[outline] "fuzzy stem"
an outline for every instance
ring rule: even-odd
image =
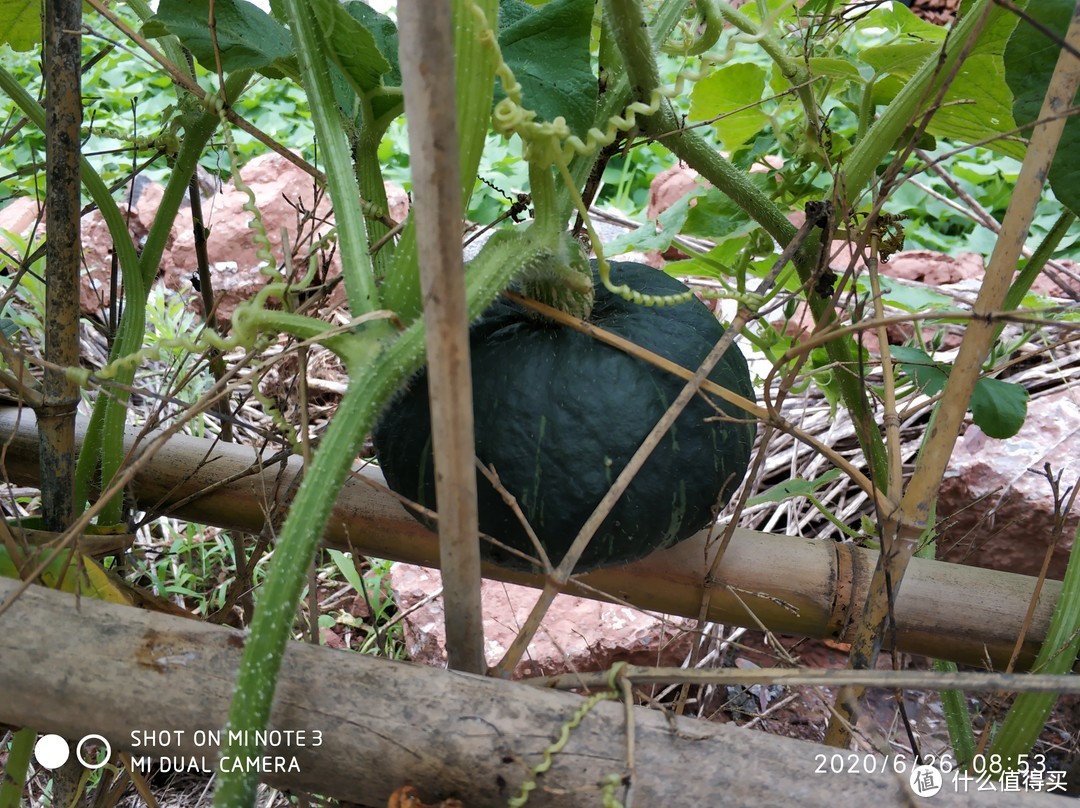
[[[369,254],[365,219],[351,159],[330,80],[330,61],[324,56],[327,46],[313,13],[306,3],[284,0],[297,51],[305,91],[307,95],[333,201],[342,269],[351,315],[357,317],[379,308],[380,301]]]
[[[923,105],[932,98],[933,94],[952,73],[957,61],[966,51],[972,38],[986,25],[991,26],[1000,15],[1010,13],[996,5],[986,9],[990,0],[977,0],[960,19],[943,45],[940,54],[932,54],[914,76],[902,89],[846,157],[843,170],[837,177],[832,198],[845,200],[849,205],[854,204],[873,179],[877,166],[894,146],[910,123],[921,113]],[[864,97],[864,104],[871,103]]]
[[[375,244],[389,232],[389,228],[379,219],[388,213],[388,204],[383,175],[379,161],[378,150],[385,128],[365,118],[353,146],[354,169],[361,197],[370,207],[373,215],[367,216],[367,233],[371,244]],[[383,245],[372,258],[373,268],[376,279],[382,280],[390,271],[395,253],[394,243],[390,241]]]
[[[456,91],[460,131],[459,148],[463,209],[467,209],[490,121],[497,56],[493,43],[498,15],[498,0],[453,0]],[[407,323],[420,316],[422,310],[418,259],[414,218],[410,216],[396,250],[394,267],[384,287],[384,304]]]
[[[262,747],[254,742],[254,731],[264,729],[269,721],[275,685],[297,606],[305,583],[307,570],[335,500],[334,493],[340,488],[383,402],[411,370],[418,366],[423,354],[423,329],[415,325],[365,368],[355,368],[348,389],[301,484],[278,541],[273,560],[256,609],[241,662],[227,726],[229,741],[222,750],[222,756],[241,758],[262,755]],[[244,808],[253,804],[259,774],[255,770],[222,773],[214,799],[217,808]]]

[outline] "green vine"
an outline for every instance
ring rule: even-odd
[[[609,678],[610,690],[595,693],[585,699],[567,721],[560,726],[558,738],[543,750],[541,762],[530,769],[529,776],[522,784],[518,795],[508,800],[508,808],[520,808],[527,804],[531,793],[538,787],[537,778],[548,771],[553,764],[554,756],[560,753],[568,743],[572,732],[577,728],[592,709],[601,702],[621,698],[616,682],[626,663],[618,663],[612,667]],[[613,773],[603,778],[603,805],[607,808],[623,808],[615,795],[617,789],[623,785],[623,776]]]
[[[582,218],[597,256],[598,276],[608,291],[638,305],[665,306],[685,303],[695,297],[695,289],[675,295],[657,296],[642,293],[625,284],[617,285],[610,279],[610,268],[569,164],[574,155],[592,155],[600,148],[611,144],[621,134],[638,127],[638,115],[651,116],[661,109],[664,100],[681,95],[686,81],[699,79],[700,74],[687,70],[679,73],[674,84],[667,87],[653,86],[648,104],[632,100],[621,114],[613,114],[607,119],[605,128],[590,127],[584,141],[572,133],[563,116],[558,116],[552,121],[538,121],[536,112],[525,106],[521,85],[504,59],[492,31],[487,36],[497,57],[496,73],[502,85],[505,97],[495,106],[492,117],[494,131],[508,139],[516,135],[522,140],[522,155],[529,165],[530,187],[535,216],[534,227],[546,233],[551,243],[557,243],[558,236],[564,229],[559,196],[551,180],[552,169],[557,172],[573,207]],[[591,307],[589,273],[583,272],[583,262],[560,248],[549,259],[526,267],[522,281],[527,294],[577,316],[586,316]],[[755,297],[713,289],[696,291],[709,298],[732,298],[756,308],[762,302]],[[636,24],[616,14],[608,15],[609,21],[621,25]]]

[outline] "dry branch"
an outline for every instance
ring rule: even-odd
[[[272,729],[304,732],[303,742],[286,740],[266,753],[299,770],[267,777],[270,783],[370,805],[385,805],[390,793],[404,785],[415,785],[427,801],[455,795],[471,808],[504,805],[583,700],[574,695],[291,642],[283,662],[271,722]],[[222,728],[246,635],[240,631],[86,599],[78,607],[73,597],[31,586],[0,619],[0,692],[20,696],[0,701],[0,721],[78,739],[91,732],[106,737],[114,749],[142,757],[184,757],[213,770],[217,751],[195,733]],[[635,746],[634,793],[637,805],[827,805],[842,791],[845,805],[912,806],[904,777],[891,772],[836,774],[814,772],[837,751],[815,744],[634,708]],[[598,782],[626,771],[625,713],[620,703],[599,703],[575,731],[529,801],[530,806],[595,806],[601,803]],[[1072,803],[1035,793],[957,793],[946,787],[931,803],[949,806],[1064,806]],[[149,742],[143,732],[171,730],[169,746]],[[18,583],[0,579],[0,602],[11,596]]]
[[[850,640],[852,616],[861,610],[877,557],[876,552],[851,545],[738,529],[732,539],[709,586],[708,621],[755,626],[743,603],[750,605],[757,620],[775,632]],[[898,649],[980,667],[989,664],[1000,669],[1008,663],[1037,581],[1031,577],[918,558],[913,559],[895,606]],[[140,509],[193,521],[259,533],[264,527],[265,514],[285,505],[301,468],[297,457],[259,469],[259,455],[251,448],[176,434],[135,477],[130,493]],[[325,543],[379,557],[438,567],[439,551],[436,536],[410,517],[394,496],[384,489],[377,468],[358,469],[342,490],[328,527]],[[705,532],[633,565],[597,571],[581,577],[583,583],[647,610],[696,618],[706,592],[706,576],[713,554]],[[0,441],[4,470],[10,482],[30,486],[38,482],[36,423],[32,411],[0,407]],[[1046,581],[1022,650],[1018,670],[1030,665],[1044,639],[1061,583]],[[538,577],[485,566],[485,576],[535,586],[544,585]],[[137,433],[126,434],[126,449],[135,446]],[[596,598],[596,592],[570,588],[571,593]],[[77,440],[81,441],[85,423],[78,423]]]

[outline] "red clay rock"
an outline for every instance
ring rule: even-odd
[[[944,530],[938,541],[939,557],[967,564],[1037,576],[1052,534],[1054,514],[1050,487],[1042,471],[1048,462],[1056,475],[1060,471],[1062,490],[1076,482],[1080,469],[1080,393],[1066,389],[1031,401],[1027,418],[1019,434],[1007,440],[990,439],[977,427],[970,425],[957,444],[939,494],[937,515]],[[1067,517],[1063,534],[1051,561],[1049,577],[1062,579],[1080,516],[1080,507],[1075,507]]]
[[[251,189],[260,212],[276,265],[280,268],[284,261],[281,232],[284,227],[294,270],[303,276],[308,241],[296,244],[314,233],[320,237],[332,227],[326,220],[330,212],[330,202],[321,192],[317,194],[313,178],[278,154],[270,153],[255,157],[241,169],[240,176]],[[218,194],[203,202],[203,215],[208,229],[207,250],[215,296],[218,300],[216,315],[220,322],[227,322],[238,304],[252,296],[268,282],[267,276],[260,272],[261,263],[251,226],[253,216],[244,209],[250,198],[230,182]],[[197,270],[194,235],[189,207],[178,214],[174,229],[174,242],[161,263],[167,286],[178,290],[187,289],[191,277]],[[190,294],[190,305],[201,311],[201,301],[196,294]],[[319,223],[303,222],[304,211],[313,212]]]
[[[684,629],[690,622],[680,618],[662,619],[628,607],[559,594],[549,610],[525,657],[514,669],[514,678],[606,669],[618,661],[647,665],[680,665],[691,648],[692,636]],[[489,665],[496,664],[510,645],[539,595],[539,590],[485,579],[481,592],[484,616],[485,654]],[[406,643],[410,658],[423,664],[446,666],[443,602],[438,597],[409,615],[404,620]],[[406,564],[395,564],[390,573],[390,584],[400,609],[406,611],[442,586],[439,571]]]
[[[892,256],[887,264],[881,265],[881,273],[891,277],[916,281],[939,286],[982,277],[984,269],[982,256],[972,253],[960,253],[954,257],[926,250],[912,250],[899,252]]]

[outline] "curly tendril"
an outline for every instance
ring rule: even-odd
[[[619,135],[637,129],[639,116],[648,117],[658,112],[665,99],[682,96],[686,82],[700,80],[704,74],[684,67],[676,76],[673,85],[653,89],[647,102],[632,101],[621,115],[612,115],[603,128],[591,127],[584,140],[572,133],[562,115],[549,122],[537,120],[537,112],[524,106],[522,86],[504,59],[496,37],[482,9],[473,2],[471,8],[480,21],[482,41],[494,50],[497,63],[496,71],[505,97],[496,104],[493,111],[493,129],[507,139],[516,135],[522,140],[522,156],[533,165],[547,169],[552,166],[556,168],[587,230],[597,258],[598,274],[606,289],[628,301],[649,307],[678,305],[693,299],[695,292],[689,291],[675,295],[657,296],[642,293],[626,285],[615,285],[610,278],[610,265],[603,255],[602,243],[593,226],[591,218],[568,169],[568,164],[574,155],[590,155],[614,142]],[[713,3],[703,7],[707,25],[704,34],[689,47],[688,53],[696,54],[712,46],[718,40],[713,34],[720,16]],[[729,41],[729,53],[719,56],[701,56],[702,63],[708,65],[728,60],[731,54]],[[744,296],[708,290],[704,294],[709,297],[735,297],[742,300]],[[538,198],[534,187],[534,204],[539,208],[550,201]]]

